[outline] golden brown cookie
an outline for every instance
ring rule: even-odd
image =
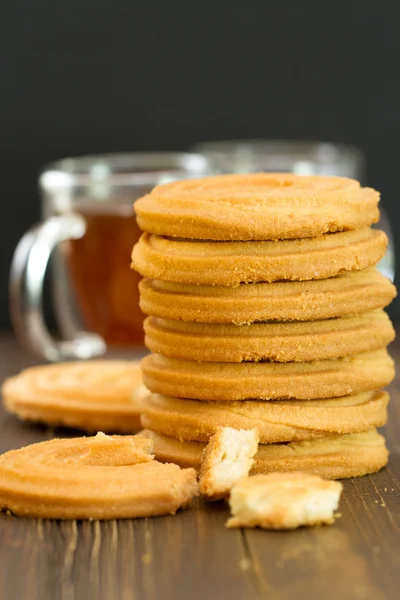
[[[332,524],[335,519],[335,511],[338,507],[343,486],[340,482],[328,481],[313,475],[309,475],[299,472],[291,473],[273,473],[244,478],[233,486],[229,502],[232,516],[225,525],[229,527],[260,527],[266,529],[295,529],[301,526]]]
[[[19,374],[6,380],[2,387],[3,404],[7,410],[24,420],[41,422],[54,426],[66,426],[81,429],[88,432],[102,431],[111,432],[132,433],[140,429],[140,415],[137,401],[141,395],[142,378],[139,361],[98,360],[45,365],[26,369]]]
[[[383,310],[375,310],[355,315],[338,318],[306,322],[278,322],[256,323],[248,325],[191,323],[148,317],[144,323],[146,346],[153,352],[174,358],[179,358],[205,362],[235,362],[268,360],[280,362],[299,362],[341,357],[382,348],[390,343],[394,338],[395,333],[389,318]]]
[[[253,457],[258,449],[259,437],[257,429],[247,430],[239,430],[228,427],[219,427],[205,448],[202,461],[199,479],[199,492],[209,500],[217,500],[228,496],[233,485],[242,477],[247,477],[254,461]]]
[[[370,188],[362,188],[358,182],[347,178],[320,176],[304,176],[280,173],[256,173],[258,174],[231,175],[183,180],[155,187],[152,192],[135,202],[138,226],[143,230],[156,234],[186,238],[216,240],[260,240],[315,237],[326,233],[357,229],[368,226],[379,220],[378,202],[380,193]]]
[[[343,397],[320,400],[255,401],[227,402],[206,402],[168,397],[157,394],[150,394],[141,401],[142,426],[161,434],[189,441],[193,440],[207,442],[222,426],[244,430],[258,429],[261,443],[272,443],[311,439],[334,433],[353,433],[360,432],[384,425],[387,419],[387,406],[389,399],[389,393],[379,390]]]
[[[369,228],[364,228],[359,230],[335,233],[313,238],[278,241],[217,242],[175,239],[145,233],[134,247],[132,254],[132,267],[147,278],[187,284],[216,285],[233,286],[241,283],[258,282],[272,282],[280,280],[308,280],[332,277],[347,271],[361,270],[373,266],[384,256],[387,246],[387,237],[384,232]]]
[[[390,383],[394,376],[394,363],[384,348],[376,351],[354,355],[350,357],[303,363],[272,363],[268,362],[250,363],[202,363],[186,360],[168,358],[159,354],[151,354],[142,360],[143,381],[147,388],[153,392],[175,397],[212,401],[227,401],[253,399],[269,400],[278,399],[318,399],[343,396],[380,388]]]
[[[143,517],[173,513],[179,508],[188,504],[197,491],[196,472],[192,469],[181,470],[177,465],[166,465],[153,460],[151,441],[141,436],[110,436],[99,434],[92,438],[56,439],[32,445],[16,450],[12,450],[0,456],[0,507],[21,516],[58,519],[110,519]]]
[[[260,444],[250,474],[301,471],[330,479],[338,479],[359,476],[378,471],[387,464],[388,456],[384,438],[374,430],[367,432],[332,436],[305,441],[300,441],[283,444]],[[154,451],[157,459],[164,462],[173,462],[183,467],[193,467],[199,471],[205,446],[202,442],[190,441],[183,441],[146,430],[141,434],[154,440]]]
[[[332,278],[303,282],[287,282],[242,284],[236,287],[189,285],[144,279],[140,284],[140,307],[145,314],[167,319],[206,323],[232,323],[241,324],[271,320],[304,320],[308,321],[349,315],[383,307],[389,304],[396,295],[396,290],[393,284],[374,268],[356,272],[351,272]]]

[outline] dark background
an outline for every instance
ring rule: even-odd
[[[300,1],[285,2],[217,0],[210,2],[187,0],[69,0],[66,4],[47,0],[19,0],[2,5],[0,48],[1,80],[0,112],[1,124],[0,155],[1,198],[0,327],[9,327],[7,295],[8,270],[12,252],[21,234],[41,216],[36,182],[39,169],[49,161],[69,155],[132,150],[182,149],[202,140],[243,137],[309,139],[346,142],[360,146],[368,159],[368,183],[382,191],[384,205],[399,241],[400,231],[398,195],[400,148],[400,0]],[[400,319],[400,308],[394,302],[391,315]],[[400,264],[400,241],[397,248]]]

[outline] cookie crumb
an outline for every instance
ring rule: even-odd
[[[150,553],[147,553],[142,555],[142,563],[145,564],[150,564],[152,560],[152,557]]]
[[[245,557],[241,559],[239,563],[239,568],[244,571],[248,570],[251,566],[251,561],[247,558]]]

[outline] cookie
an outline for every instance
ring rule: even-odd
[[[282,280],[304,280],[321,279],[338,275],[346,271],[361,270],[375,265],[384,256],[387,246],[387,237],[384,232],[369,228],[364,228],[359,230],[336,233],[314,238],[278,241],[217,242],[175,239],[144,233],[134,248],[132,254],[132,268],[147,278],[179,283],[190,284],[235,286],[241,283],[258,282],[272,282]]]
[[[21,516],[57,519],[110,519],[144,517],[174,513],[179,508],[187,505],[197,492],[196,473],[194,469],[181,469],[176,465],[166,465],[153,460],[151,440],[138,436],[110,436],[100,434],[92,438],[56,439],[32,445],[16,450],[12,450],[0,456],[0,507]]]
[[[370,188],[362,188],[358,182],[348,178],[317,176],[303,176],[291,174],[257,173],[258,174],[228,175],[178,181],[155,187],[150,193],[135,202],[135,210],[139,227],[144,231],[156,234],[185,238],[213,240],[267,240],[315,237],[326,233],[360,229],[378,221],[379,217],[378,202],[380,193]]]
[[[300,471],[330,479],[338,479],[359,476],[378,471],[387,464],[388,456],[384,438],[374,430],[368,432],[331,436],[312,440],[292,442],[285,444],[260,444],[252,467],[251,474]],[[193,467],[199,471],[205,446],[203,442],[189,441],[181,441],[172,437],[165,436],[146,430],[141,434],[154,440],[154,451],[157,459],[164,462],[173,462],[183,467]]]
[[[67,426],[90,432],[97,431],[131,433],[140,429],[140,417],[138,400],[141,395],[142,377],[138,361],[98,360],[45,365],[26,369],[19,374],[6,380],[2,387],[3,404],[8,411],[27,421],[41,422],[54,426]]]
[[[317,476],[309,475],[299,472],[291,473],[273,473],[244,478],[233,486],[229,502],[232,516],[226,523],[226,527],[260,527],[266,529],[295,529],[301,526],[308,526],[333,523],[343,487],[340,482],[328,481]]]
[[[387,419],[387,406],[389,399],[387,392],[379,390],[360,393],[356,395],[322,400],[300,400],[274,401],[208,402],[168,397],[157,394],[150,394],[141,401],[142,426],[164,435],[175,437],[182,440],[207,442],[221,427],[225,426],[236,429],[250,430],[257,426],[261,443],[272,443],[311,439],[334,433],[353,433],[360,432],[384,425]]]
[[[350,357],[303,363],[272,363],[268,362],[252,363],[217,363],[211,362],[203,363],[187,360],[169,358],[158,354],[152,354],[144,358],[142,362],[143,381],[146,387],[153,392],[175,397],[212,401],[228,401],[252,399],[270,400],[275,399],[318,399],[343,396],[376,389],[383,387],[390,383],[394,376],[394,363],[385,349],[354,355]]]
[[[306,322],[278,322],[256,323],[247,325],[190,323],[149,317],[144,322],[145,344],[151,351],[170,357],[206,362],[234,362],[267,360],[281,362],[298,362],[343,357],[384,347],[394,339],[395,332],[389,318],[383,310],[375,310],[355,315],[338,318]]]
[[[221,427],[214,434],[205,449],[202,460],[199,481],[199,492],[209,500],[217,500],[228,496],[233,485],[241,478],[247,476],[254,462],[253,458],[257,451],[259,439],[257,429],[247,430],[238,430],[227,427]]]
[[[304,320],[308,321],[349,315],[383,307],[389,304],[396,295],[396,289],[390,281],[374,268],[356,272],[351,272],[332,278],[302,282],[286,282],[243,284],[236,287],[188,285],[145,279],[140,282],[140,307],[145,314],[167,319],[206,323],[232,323],[241,324],[271,320]]]

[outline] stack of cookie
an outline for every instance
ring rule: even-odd
[[[307,177],[283,174],[251,174],[214,177],[176,182],[158,187],[135,203],[138,223],[144,233],[132,253],[133,266],[144,278],[140,285],[142,310],[149,316],[145,321],[146,345],[152,352],[142,363],[144,382],[151,393],[142,400],[142,424],[154,442],[157,459],[199,468],[205,444],[221,425],[244,429],[258,428],[261,443],[253,466],[253,473],[300,470],[330,478],[350,477],[376,471],[388,462],[384,439],[375,429],[386,422],[388,395],[383,389],[394,377],[393,362],[385,349],[395,335],[389,319],[382,309],[395,297],[395,287],[374,267],[386,252],[387,238],[383,232],[369,227],[379,219],[379,193],[347,178]]]

